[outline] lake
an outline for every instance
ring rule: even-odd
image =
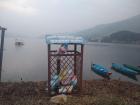
[[[23,40],[24,44],[23,46],[16,46],[15,43],[15,39],[17,38],[5,38],[4,51],[3,62],[2,77],[2,81],[19,81],[22,79],[21,78],[25,81],[47,80],[47,53],[47,46],[45,40],[46,39],[32,38],[20,38]],[[89,43],[85,44],[84,49],[84,53],[83,72],[83,78],[88,80],[89,79],[101,79],[101,77],[92,72],[90,68],[92,63],[100,64],[105,66],[110,69],[112,63],[119,63],[124,64],[124,63],[128,64],[135,65],[135,66],[140,65],[140,46],[138,45],[118,44],[98,43],[93,42],[95,43]],[[120,79],[125,81],[129,81],[137,83],[140,83],[140,75],[137,76],[138,80],[138,81],[133,80],[116,72],[112,70],[110,71],[113,73],[111,77],[113,79]]]

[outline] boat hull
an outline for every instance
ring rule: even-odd
[[[128,76],[131,77],[136,77],[137,73],[137,72],[125,67],[124,66],[120,64],[112,63],[112,68],[118,72]]]
[[[110,73],[108,69],[100,65],[96,64],[92,64],[91,67],[92,71],[101,76],[105,78],[111,79],[110,78],[111,73],[112,75],[111,71]]]
[[[128,68],[137,72],[140,74],[140,68],[130,65],[126,64],[123,64],[124,66]]]

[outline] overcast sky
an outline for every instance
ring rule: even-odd
[[[89,28],[93,27],[97,25],[102,24],[109,23],[121,20],[140,14],[140,0],[0,0],[0,26],[3,26],[7,28],[9,33],[21,35],[31,35],[36,36],[43,35],[47,33],[55,33],[72,32]]]

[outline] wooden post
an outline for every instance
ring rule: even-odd
[[[78,45],[74,44],[74,75],[76,75],[76,56],[77,46]]]
[[[1,34],[1,40],[0,53],[0,83],[1,81],[1,77],[2,69],[2,65],[3,53],[4,41],[4,37],[6,28],[4,28],[0,26]]]
[[[51,77],[50,64],[50,54],[51,46],[52,45],[48,44],[48,93],[50,97],[51,93]]]
[[[80,72],[80,93],[82,90],[82,84],[83,76],[82,78],[83,74],[82,76],[83,72],[83,49],[84,45],[82,43],[81,45],[81,65],[80,69],[81,67]]]

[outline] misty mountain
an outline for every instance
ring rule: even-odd
[[[127,31],[122,31],[113,33],[109,36],[106,36],[100,41],[105,42],[110,42],[113,43],[111,42],[120,43],[139,43],[140,41],[140,33],[138,33]]]
[[[78,32],[75,33],[75,35],[79,35],[84,37],[88,39],[93,39],[91,40],[96,39],[100,39],[104,36],[108,36],[112,34],[113,33],[124,30],[130,31],[138,33],[140,33],[140,15],[139,15],[132,17],[128,19],[113,23],[108,24],[104,24],[96,26],[92,28],[88,29]]]

